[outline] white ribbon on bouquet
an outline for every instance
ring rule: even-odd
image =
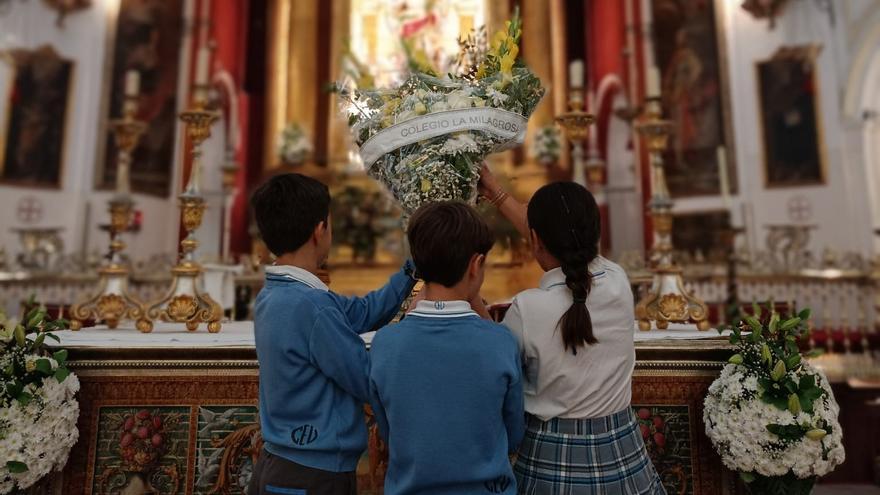
[[[524,141],[528,119],[518,114],[500,109],[488,107],[479,107],[430,113],[399,123],[384,129],[367,140],[360,148],[360,154],[365,166],[369,168],[383,155],[413,143],[448,134],[465,131],[480,131],[493,134],[504,140],[492,151],[501,151],[516,146]]]

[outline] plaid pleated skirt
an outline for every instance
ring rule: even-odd
[[[557,418],[544,422],[530,415],[525,437],[520,447],[514,469],[519,495],[667,495],[663,485],[648,455],[631,408],[622,411],[600,418],[578,420]]]

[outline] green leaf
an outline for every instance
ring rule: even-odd
[[[780,330],[785,331],[789,330],[795,327],[802,322],[801,318],[797,317],[795,317],[795,318],[787,320],[785,322],[781,324],[780,329]]]
[[[794,415],[798,415],[802,410],[801,403],[797,394],[792,393],[788,399],[788,410]]]
[[[795,354],[786,359],[786,367],[791,370],[795,369],[801,363],[802,359],[800,354]]]
[[[68,355],[68,351],[64,349],[63,349],[56,351],[53,355],[53,359],[55,359],[58,363],[60,365],[66,362]]]
[[[811,309],[809,308],[805,308],[805,309],[801,311],[798,315],[798,316],[802,321],[806,321],[810,319],[811,313]]]
[[[758,332],[758,333],[762,332],[763,328],[759,320],[752,316],[745,316],[745,320],[751,328],[753,332]]]
[[[756,480],[755,479],[755,475],[751,473],[745,472],[740,472],[739,475],[740,479],[745,483],[751,483]]]
[[[30,393],[24,392],[20,392],[16,398],[16,400],[20,403],[22,407],[26,407],[31,401],[33,397]]]
[[[18,474],[23,473],[28,471],[27,465],[21,462],[17,461],[6,461],[6,467],[10,474]]]
[[[813,403],[824,395],[824,390],[815,385],[815,377],[812,375],[805,375],[800,379],[798,397],[802,407],[803,411],[811,414],[814,410]]]
[[[754,314],[754,318],[759,319],[762,317],[762,309],[761,307],[757,302],[753,302],[752,305],[753,312]]]
[[[65,367],[58,367],[55,372],[54,376],[56,380],[60,383],[64,381],[70,374],[70,370]]]
[[[22,392],[23,388],[23,384],[17,381],[15,382],[7,383],[6,388],[7,395],[12,397],[16,397]]]
[[[814,349],[809,351],[805,354],[807,358],[815,358],[820,356],[824,354],[824,350],[822,349]]]
[[[41,348],[44,342],[45,338],[45,334],[40,333],[34,340],[33,343],[33,348],[37,349]]]
[[[804,436],[806,432],[805,432],[804,428],[799,425],[787,425],[771,424],[766,426],[766,429],[771,433],[777,436],[782,440],[787,441],[794,441],[798,440]]]
[[[728,362],[732,364],[739,365],[743,363],[743,356],[740,354],[735,354],[729,358]]]
[[[44,320],[46,316],[46,312],[42,308],[28,320],[27,326],[30,330],[36,327]]]
[[[48,359],[43,358],[36,360],[35,365],[37,371],[44,375],[48,376],[53,374],[51,363]]]

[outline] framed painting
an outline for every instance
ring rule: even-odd
[[[71,87],[73,81],[74,63],[61,57],[51,46],[46,45],[33,50],[11,50],[0,55],[0,67],[5,74],[3,86],[3,100],[0,126],[2,130],[0,146],[0,183],[34,187],[60,188],[65,154],[66,131]]]
[[[672,233],[673,243],[679,250],[687,251],[693,257],[700,252],[708,261],[721,262],[726,260],[728,246],[724,244],[726,237],[723,232],[731,230],[730,214],[728,210],[715,210],[689,213],[683,213],[675,214]]]
[[[662,100],[665,116],[673,122],[674,128],[665,158],[667,182],[671,194],[675,197],[717,195],[721,193],[720,169],[726,171],[731,192],[736,190],[735,157],[733,151],[733,131],[730,116],[728,81],[724,45],[724,37],[717,16],[716,0],[651,0],[653,19],[653,42],[656,62],[662,77]],[[719,164],[719,150],[723,148],[727,164]]]
[[[98,188],[111,189],[115,183],[117,150],[108,126],[108,121],[121,116],[126,71],[133,70],[140,72],[140,88],[138,118],[147,124],[147,129],[133,152],[130,176],[132,191],[163,197],[169,195],[172,181],[177,123],[177,93],[180,64],[180,48],[184,36],[183,0],[121,0],[115,29],[111,29],[105,79],[103,114],[98,136],[98,165],[96,179]]]
[[[825,180],[825,170],[816,61],[821,48],[816,45],[781,47],[771,59],[756,64],[765,173],[766,187],[777,187],[822,184]]]

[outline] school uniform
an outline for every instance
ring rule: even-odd
[[[666,494],[648,455],[631,408],[631,379],[635,361],[634,338],[634,307],[632,291],[624,269],[604,258],[599,257],[590,264],[592,286],[586,304],[590,313],[597,344],[578,347],[576,353],[565,349],[557,323],[572,304],[572,296],[560,268],[548,271],[542,278],[538,288],[524,291],[516,296],[502,323],[516,336],[522,358],[525,406],[528,417],[527,431],[514,468],[520,494]]]
[[[249,490],[250,494],[299,493],[317,494],[356,493],[355,469],[368,440],[362,404],[369,400],[369,360],[365,344],[359,334],[375,329],[391,320],[414,286],[411,263],[390,279],[388,284],[362,298],[345,297],[331,292],[321,280],[306,270],[291,266],[267,266],[265,284],[255,302],[255,339],[259,368],[259,412],[265,452],[256,466]]]
[[[384,328],[376,334],[370,350],[372,364],[370,373],[371,403],[380,432],[388,445],[389,458],[384,491],[385,495],[432,494],[514,494],[516,489],[508,454],[516,449],[523,435],[524,425],[521,373],[517,343],[508,330],[498,324],[481,319],[465,301],[420,301],[402,322]]]

